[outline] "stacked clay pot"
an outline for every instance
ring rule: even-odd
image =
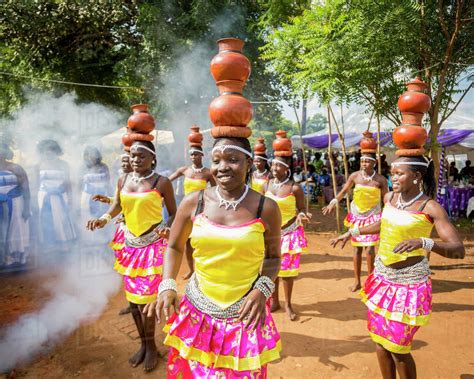
[[[148,104],[137,104],[131,106],[133,114],[129,118],[127,124],[127,133],[122,136],[122,142],[124,146],[124,151],[129,151],[132,144],[136,141],[153,141],[154,137],[150,133],[154,130],[155,126],[155,121],[153,117],[148,112]]]
[[[426,131],[421,125],[424,114],[428,111],[431,105],[431,98],[424,92],[428,86],[419,77],[406,84],[408,90],[401,95],[398,101],[398,107],[402,115],[402,124],[393,131],[393,140],[398,149],[396,153],[399,156],[418,156],[423,155],[425,151],[423,146],[428,136]]]
[[[266,154],[266,148],[263,137],[259,137],[257,138],[257,142],[254,146],[254,155],[257,156],[265,156]]]
[[[279,130],[275,133],[277,138],[273,141],[272,145],[275,157],[276,156],[283,156],[287,157],[292,156],[293,152],[292,151],[292,144],[291,140],[286,137],[286,131],[280,130]]]
[[[364,154],[364,153],[369,154],[375,154],[377,151],[377,145],[376,141],[373,137],[372,133],[368,130],[363,133],[363,137],[360,143],[361,153]]]
[[[224,38],[217,41],[219,48],[219,52],[212,60],[210,66],[212,74],[218,88],[220,96],[214,99],[209,106],[208,110],[211,121],[215,127],[211,129],[211,134],[214,138],[223,137],[240,137],[247,138],[251,135],[251,131],[247,126],[251,120],[253,115],[252,104],[242,95],[244,86],[249,77],[251,70],[250,62],[242,53],[244,42],[236,38]]]
[[[191,148],[192,147],[202,148],[203,135],[200,132],[200,130],[198,126],[194,125],[192,125],[191,129],[190,127],[191,132],[188,136],[188,140]]]

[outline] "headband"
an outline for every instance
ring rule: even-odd
[[[126,157],[130,157],[130,155],[128,154],[121,154],[120,156],[121,158]]]
[[[371,161],[376,161],[376,159],[372,157],[368,156],[362,155],[360,159],[363,160],[361,159],[373,160]]]
[[[233,145],[217,145],[219,146],[215,146],[212,150],[212,154],[214,154],[215,151],[219,151],[223,152],[227,149],[233,149],[241,152],[247,155],[252,158],[252,154],[250,152],[243,148],[239,146]]]
[[[197,152],[197,153],[201,153],[199,154],[204,155],[203,151],[195,148],[191,148],[190,150],[189,148],[189,155],[190,155]]]
[[[255,155],[254,158],[254,160],[259,159],[266,161],[268,161],[268,158],[262,157],[264,156]]]
[[[133,145],[130,149],[130,151],[140,149],[144,149],[150,152],[154,155],[156,156],[156,152],[146,146],[142,145]]]
[[[275,162],[282,165],[288,167],[286,168],[290,168],[290,166],[284,162],[280,160],[273,159],[272,162],[272,163]]]
[[[392,166],[405,165],[416,165],[421,166],[428,167],[430,162],[416,162],[404,161],[400,161],[398,162],[392,162],[391,164]]]

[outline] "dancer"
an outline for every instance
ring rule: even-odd
[[[397,153],[398,157],[392,164],[391,171],[394,191],[384,195],[385,206],[382,215],[381,221],[360,228],[356,225],[343,235],[330,242],[334,247],[340,242],[344,245],[351,236],[380,233],[380,247],[376,258],[374,271],[368,277],[361,292],[362,300],[368,307],[367,324],[370,336],[375,343],[379,365],[384,378],[396,378],[396,371],[403,378],[416,378],[416,364],[410,352],[414,336],[420,327],[427,324],[431,313],[432,287],[427,256],[432,251],[442,256],[455,259],[464,258],[465,249],[455,228],[450,222],[446,213],[442,206],[432,199],[436,190],[433,162],[426,159],[423,155],[424,151],[422,147],[427,138],[426,130],[421,127],[422,114],[429,109],[430,100],[428,96],[421,93],[425,84],[418,79],[408,84],[423,87],[413,95],[413,91],[403,94],[398,103],[399,107],[402,111],[402,125],[393,131],[393,139],[398,148]],[[441,241],[435,241],[430,238],[433,224]]]
[[[252,174],[251,187],[254,190],[262,194],[264,194],[266,186],[271,178],[271,172],[270,167],[268,163],[268,158],[266,154],[266,147],[264,143],[264,138],[261,137],[257,138],[257,142],[254,146],[254,165],[255,169]]]
[[[388,183],[386,179],[375,171],[376,160],[375,156],[376,148],[376,142],[369,131],[370,139],[368,134],[364,134],[365,138],[361,144],[364,148],[361,149],[360,170],[351,174],[342,189],[328,205],[322,209],[323,215],[330,214],[337,205],[353,187],[353,197],[347,217],[344,221],[344,225],[349,228],[357,226],[359,228],[378,222],[381,217],[381,202],[388,190]],[[354,284],[349,287],[350,291],[355,292],[361,288],[361,275],[362,253],[365,248],[366,253],[366,258],[367,270],[369,274],[374,270],[375,248],[379,242],[379,234],[365,235],[355,236],[351,238],[351,242],[353,249]],[[366,147],[366,143],[371,145]]]
[[[154,318],[144,317],[141,311],[144,305],[156,299],[159,284],[161,280],[163,256],[167,244],[166,239],[168,235],[170,226],[176,212],[174,193],[171,183],[167,178],[154,173],[154,168],[156,164],[156,155],[154,145],[147,141],[135,141],[132,145],[130,151],[130,160],[133,171],[132,175],[124,174],[119,180],[114,200],[107,213],[97,219],[93,219],[88,222],[87,228],[92,231],[98,228],[102,228],[116,216],[123,212],[125,222],[123,226],[124,242],[115,244],[116,258],[115,269],[123,276],[126,297],[132,309],[132,315],[141,340],[141,348],[128,360],[134,368],[143,362],[145,371],[151,371],[157,364],[157,352],[154,339],[155,323]],[[169,211],[170,217],[167,224],[162,221],[162,205],[163,201]],[[121,239],[116,236],[116,241]]]
[[[202,145],[203,135],[199,132],[199,128],[195,124],[191,128],[191,132],[188,138],[190,145],[189,153],[192,164],[191,167],[184,166],[179,169],[168,178],[172,181],[184,175],[184,191],[185,197],[191,193],[205,189],[210,183],[210,186],[215,186],[215,181],[209,169],[203,166],[202,162],[203,154]],[[188,239],[186,246],[186,260],[189,272],[184,275],[183,279],[189,279],[194,272],[193,257],[193,249]]]
[[[40,158],[40,162],[35,170],[39,175],[39,187],[38,196],[41,239],[44,246],[49,247],[55,246],[64,249],[70,249],[70,242],[76,239],[76,232],[71,218],[72,202],[72,189],[70,179],[68,164],[59,157],[64,153],[58,143],[54,140],[47,139],[39,142],[37,148]]]
[[[9,146],[5,143],[0,143],[0,268],[3,270],[21,269],[26,266],[29,243],[29,219],[31,214],[30,207],[30,192],[27,174],[23,168],[19,165],[11,162],[13,158],[13,152]]]
[[[281,267],[275,282],[276,288],[273,296],[272,311],[280,310],[279,293],[279,278],[282,278],[286,304],[285,309],[291,321],[296,320],[296,314],[292,305],[292,297],[294,278],[298,276],[300,261],[300,255],[307,250],[307,242],[302,223],[304,221],[309,221],[311,214],[305,212],[304,197],[304,193],[300,185],[296,184],[290,179],[292,176],[292,148],[291,141],[286,138],[286,132],[280,130],[276,132],[277,138],[273,144],[275,158],[272,161],[272,174],[274,178],[270,180],[264,195],[276,201],[281,213]]]

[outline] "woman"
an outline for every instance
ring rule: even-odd
[[[268,302],[280,264],[279,229],[280,217],[277,205],[249,188],[246,184],[252,166],[251,149],[247,138],[217,138],[212,153],[211,172],[218,185],[187,196],[180,205],[172,229],[164,262],[163,281],[160,287],[156,310],[158,321],[162,318],[162,311],[168,323],[165,344],[170,346],[168,378],[235,378],[239,377],[266,378],[267,363],[279,358],[280,340],[268,307]],[[186,242],[189,237],[194,250],[195,272],[187,284],[186,293],[179,306],[175,279],[178,273]],[[148,304],[147,309],[149,318],[154,314],[155,304]]]
[[[29,225],[28,221],[31,215],[30,206],[30,192],[27,174],[21,166],[10,161],[13,159],[13,153],[9,146],[4,143],[0,143],[0,249],[0,266],[1,270],[20,269],[26,266],[27,260],[27,252],[29,245]]]
[[[351,174],[342,189],[330,203],[322,211],[323,215],[331,214],[337,203],[339,203],[353,187],[353,199],[350,205],[350,210],[344,222],[347,227],[352,227],[356,226],[359,228],[378,222],[381,216],[381,202],[388,190],[388,184],[386,179],[375,171],[376,158],[374,154],[364,153],[360,159],[360,170]],[[348,289],[352,292],[358,291],[361,287],[361,276],[362,254],[363,250],[366,249],[366,256],[367,270],[369,274],[373,271],[375,255],[375,247],[379,241],[379,236],[376,232],[375,234],[355,236],[351,238],[351,243],[353,247],[354,284]]]
[[[275,150],[275,157],[272,161],[272,171],[273,179],[271,179],[266,190],[265,196],[277,202],[281,215],[281,267],[275,282],[276,288],[273,296],[272,311],[280,310],[279,293],[278,288],[279,282],[279,278],[282,278],[286,304],[285,307],[286,312],[291,321],[296,320],[296,314],[292,306],[292,295],[294,278],[298,276],[300,261],[300,255],[307,250],[307,242],[302,224],[303,221],[309,221],[311,214],[305,212],[304,197],[304,193],[300,185],[296,184],[291,180],[292,174],[291,170],[292,164],[292,160],[291,156],[283,156],[279,155],[279,151]]]
[[[397,370],[400,378],[416,378],[416,366],[410,351],[415,333],[423,325],[427,325],[431,310],[432,290],[429,266],[427,256],[431,251],[447,258],[460,259],[464,258],[465,250],[457,232],[441,205],[431,199],[435,193],[435,185],[433,165],[420,156],[398,158],[392,165],[393,192],[386,194],[384,198],[385,205],[381,221],[359,228],[355,225],[346,233],[330,242],[333,247],[342,241],[342,248],[351,236],[366,235],[380,232],[380,243],[373,273],[369,275],[361,292],[362,299],[368,308],[368,327],[370,336],[376,344],[377,356],[383,378],[395,378]],[[429,238],[434,224],[441,241],[436,242]]]
[[[252,174],[251,184],[251,188],[259,193],[264,194],[266,186],[271,178],[271,172],[270,167],[268,163],[268,158],[266,154],[266,147],[264,143],[264,139],[261,137],[259,137],[257,142],[254,147],[254,165],[255,169]]]
[[[38,196],[40,223],[41,240],[45,246],[61,246],[63,249],[68,247],[69,243],[76,239],[76,232],[71,218],[72,204],[72,188],[70,180],[69,165],[59,157],[64,153],[58,143],[54,140],[42,140],[37,147],[40,158],[40,162],[37,167],[37,171],[39,175],[39,187]]]
[[[128,360],[133,368],[143,362],[145,371],[151,371],[157,364],[157,352],[154,339],[155,325],[153,318],[143,316],[141,312],[145,304],[153,302],[157,296],[158,286],[161,281],[163,254],[167,244],[166,240],[172,220],[176,212],[176,207],[172,185],[168,178],[155,174],[156,156],[154,145],[150,142],[137,141],[132,144],[130,151],[130,160],[133,174],[125,174],[119,179],[114,200],[107,213],[99,218],[88,221],[87,228],[92,231],[98,228],[102,228],[116,216],[122,212],[125,220],[123,227],[123,244],[116,240],[116,258],[115,269],[123,276],[126,297],[130,304],[132,314],[141,342],[141,348]],[[162,205],[163,201],[169,211],[170,217],[167,224],[162,221]]]

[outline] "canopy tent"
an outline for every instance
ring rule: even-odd
[[[122,140],[122,136],[127,133],[126,127],[124,127],[104,136],[100,139],[102,146],[120,146]],[[157,145],[164,145],[174,143],[174,137],[172,131],[158,130],[154,129],[151,133],[154,137],[153,143]]]
[[[474,148],[474,129],[442,129],[438,136],[438,142],[444,148],[450,152],[457,153],[461,153],[468,152]],[[329,135],[316,133],[303,136],[303,141],[304,145],[310,148],[323,150],[328,148],[329,140]],[[350,132],[346,134],[344,140],[346,148],[349,150],[358,148],[360,142],[363,136],[359,133]],[[392,148],[395,147],[392,140],[392,132],[380,132],[381,147]],[[337,134],[331,134],[332,147],[335,149],[341,149],[341,142]],[[301,147],[301,138],[296,135],[291,138],[295,147]],[[373,137],[377,139],[377,133],[373,133]],[[428,144],[430,143],[430,139],[428,139]]]

